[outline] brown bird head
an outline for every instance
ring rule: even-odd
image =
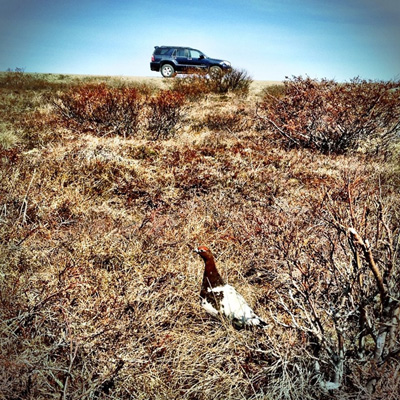
[[[205,264],[204,276],[203,281],[203,290],[205,291],[207,287],[215,287],[224,285],[224,281],[218,272],[215,265],[215,261],[210,249],[205,246],[200,246],[194,249],[195,252],[200,255],[200,257],[204,260]]]
[[[210,260],[213,259],[213,256],[210,249],[208,247],[204,246],[199,246],[199,247],[194,249],[194,253],[195,252],[201,256],[204,261]]]

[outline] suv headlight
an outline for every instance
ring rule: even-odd
[[[226,67],[231,67],[231,63],[228,61],[223,61],[219,64],[221,64],[221,66]]]

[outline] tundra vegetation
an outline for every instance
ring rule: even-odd
[[[399,399],[400,382],[400,262],[399,253],[400,183],[399,148],[400,98],[399,82],[370,82],[357,78],[347,83],[294,77],[261,90],[244,71],[235,71],[228,77],[189,76],[166,81],[161,79],[137,81],[120,78],[25,74],[22,70],[0,74],[0,398],[14,399]],[[268,325],[265,329],[237,330],[225,321],[211,318],[198,305],[204,264],[188,248],[199,244],[211,246],[224,279],[236,287]]]

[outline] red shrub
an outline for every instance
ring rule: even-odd
[[[61,116],[65,120],[72,126],[77,126],[95,133],[99,135],[114,134],[122,135],[125,137],[136,133],[138,129],[140,120],[140,113],[142,106],[142,100],[139,91],[135,88],[112,88],[108,87],[104,84],[88,85],[72,89],[60,96],[53,103]]]
[[[173,135],[182,115],[181,110],[185,100],[185,97],[182,93],[165,90],[159,92],[156,96],[150,99],[148,103],[148,116],[147,120],[148,124],[147,127],[153,139],[163,138],[165,139]]]
[[[247,96],[252,80],[247,71],[243,70],[232,69],[230,71],[219,74],[210,75],[196,71],[192,74],[180,79],[175,79],[172,86],[173,90],[182,93],[187,97],[194,98],[207,94],[213,93],[220,94],[224,94],[231,92],[241,96]]]
[[[378,139],[378,146],[384,145],[398,133],[400,128],[400,90],[396,89],[400,82],[377,82],[367,81],[356,78],[349,83],[339,84],[332,80],[323,80],[319,81],[308,78],[295,77],[291,80],[285,81],[285,96],[278,98],[267,93],[261,105],[261,118],[272,131],[281,136],[286,145],[313,148],[326,153],[342,153],[358,147],[362,141],[374,139]]]

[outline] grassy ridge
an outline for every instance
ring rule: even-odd
[[[361,398],[396,398],[399,362],[395,355],[376,365],[373,356],[373,335],[366,336],[365,358],[359,361],[355,354],[357,314],[332,316],[328,311],[345,303],[345,310],[353,311],[349,291],[353,302],[379,294],[366,261],[363,265],[364,291],[345,287],[347,279],[353,279],[350,240],[337,226],[352,225],[371,241],[380,268],[384,271],[391,259],[393,277],[398,270],[399,180],[391,157],[368,157],[358,154],[324,154],[311,150],[285,147],[279,137],[260,124],[255,111],[261,95],[211,94],[186,102],[178,133],[167,140],[148,139],[145,134],[132,137],[99,134],[66,125],[52,104],[52,98],[87,83],[64,77],[57,83],[23,74],[4,81],[0,89],[0,160],[0,277],[1,325],[0,392],[4,398],[33,399],[66,398],[209,399],[274,399],[353,398],[355,393]],[[204,243],[213,249],[222,275],[236,287],[269,325],[265,331],[236,331],[228,323],[210,318],[199,306],[198,296],[204,265],[187,247]],[[341,348],[337,328],[348,328],[345,376],[339,389],[329,395],[318,382],[332,381],[335,373],[329,348]],[[325,338],[317,353],[310,336],[317,315]],[[372,325],[379,312],[369,303],[364,307]],[[316,374],[315,359],[320,360],[321,375]],[[397,289],[400,281],[387,278]],[[107,82],[109,86],[118,87],[122,82]],[[398,329],[393,337],[397,345],[399,340]],[[146,82],[132,85],[141,90]],[[304,294],[313,301],[304,302]]]

